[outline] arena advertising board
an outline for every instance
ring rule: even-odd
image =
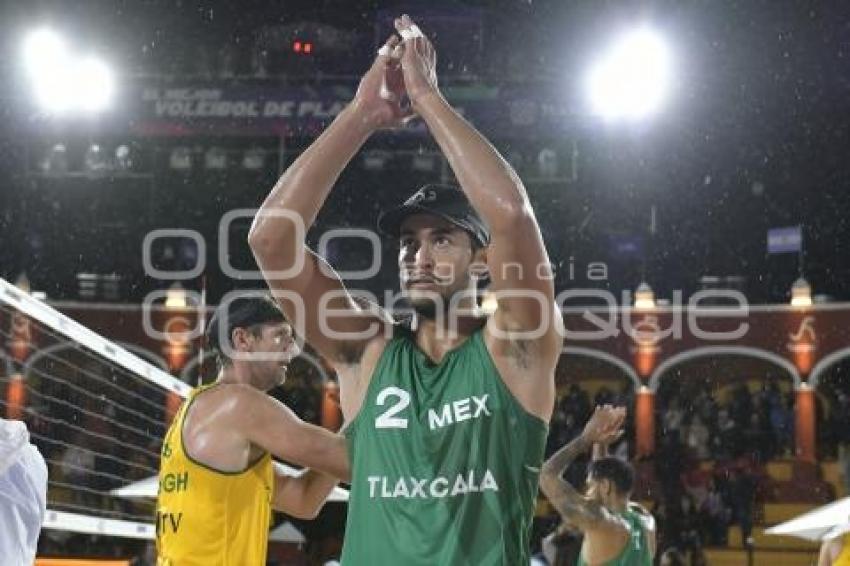
[[[125,103],[99,116],[97,125],[99,129],[134,132],[143,135],[179,136],[188,135],[316,135],[348,104],[354,94],[356,83],[345,82],[306,86],[282,86],[266,83],[169,84],[163,85],[136,82],[127,85],[128,92],[122,97]],[[457,86],[444,88],[445,95],[460,112],[482,130],[515,137],[538,137],[543,133],[557,134],[569,126],[571,111],[564,102],[525,85],[498,88]],[[59,127],[84,118],[37,114],[25,123],[30,127],[49,124]],[[405,130],[408,135],[420,135],[426,132],[421,123]]]

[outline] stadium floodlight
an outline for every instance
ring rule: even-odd
[[[793,284],[791,288],[791,300],[790,304],[795,307],[808,307],[812,306],[812,289],[807,280],[800,276]]]
[[[134,153],[129,146],[125,144],[120,144],[115,150],[115,166],[119,171],[128,172],[132,170],[135,162],[134,157]]]
[[[106,171],[109,167],[106,153],[100,145],[95,143],[89,146],[84,156],[84,165],[87,172],[92,173],[100,173]]]
[[[637,288],[634,294],[634,308],[637,310],[650,310],[656,308],[656,304],[654,292],[650,286],[644,281],[642,281]]]
[[[76,64],[72,70],[74,74],[74,87],[71,93],[73,100],[73,107],[88,112],[98,112],[104,110],[110,105],[114,89],[114,82],[112,73],[106,63],[96,57],[87,57]]]
[[[108,107],[114,91],[114,79],[111,71],[104,61],[92,56],[81,57],[69,50],[61,36],[49,29],[43,28],[32,32],[25,38],[23,53],[25,67],[33,86],[36,99],[45,110],[58,114],[74,111],[89,113],[101,111]]]
[[[187,171],[191,169],[193,164],[192,150],[187,147],[176,147],[172,149],[169,160],[169,162],[171,169],[179,171]]]
[[[228,157],[227,153],[223,148],[214,146],[207,150],[204,157],[205,166],[207,170],[216,170],[220,171],[226,169],[228,165]]]
[[[68,162],[67,149],[65,144],[57,143],[47,150],[43,158],[39,163],[39,168],[43,174],[63,174],[67,172],[68,168]]]
[[[54,71],[63,64],[67,51],[63,38],[48,28],[42,28],[30,33],[24,40],[24,60],[28,74],[35,76]]]
[[[265,165],[266,155],[265,151],[261,148],[257,147],[252,147],[247,150],[243,156],[242,165],[243,168],[250,171],[258,171],[264,168]]]
[[[415,153],[413,156],[411,165],[413,170],[419,172],[427,173],[435,171],[437,167],[436,156],[432,153]]]
[[[590,71],[587,78],[588,95],[594,113],[611,120],[620,119],[635,120],[643,118],[655,112],[667,96],[671,80],[671,58],[667,46],[661,37],[651,29],[643,27],[628,33],[620,39],[601,57]]]

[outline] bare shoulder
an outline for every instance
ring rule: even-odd
[[[240,426],[246,413],[245,402],[262,393],[247,386],[231,384],[220,384],[198,394],[187,408],[182,427],[183,446],[188,456],[194,461],[217,470],[226,471],[238,471],[244,468],[245,464],[241,455],[247,454],[244,450],[247,441]]]
[[[218,384],[197,395],[186,409],[184,420],[184,431],[207,427],[227,421],[239,414],[245,408],[245,404],[255,398],[260,392],[246,385],[236,384]]]
[[[378,363],[390,340],[386,335],[382,334],[370,339],[366,344],[361,357],[356,363],[349,364],[335,363],[334,368],[341,379],[339,380],[341,401],[341,407],[346,421],[351,422],[359,411]]]
[[[533,332],[514,332],[503,330],[492,315],[484,328],[484,342],[505,384],[526,411],[548,422],[553,409],[555,393],[554,381],[555,371],[562,345],[562,340],[556,324]]]
[[[629,526],[624,518],[612,512],[598,502],[590,501],[587,504],[588,508],[587,515],[593,519],[586,522],[585,531],[590,532],[595,531],[601,533],[621,535],[627,535],[629,531]]]

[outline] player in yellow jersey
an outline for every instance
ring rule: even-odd
[[[194,389],[178,412],[163,442],[156,517],[158,566],[265,566],[269,527],[272,508],[303,519],[315,517],[338,478],[349,478],[348,463],[344,437],[302,421],[286,406],[265,393],[284,382],[287,363],[299,352],[289,325],[275,303],[268,297],[247,295],[220,306],[207,329],[210,345],[218,354],[221,370],[215,383]],[[272,465],[272,456],[314,468],[297,478],[277,473]]]
[[[825,541],[821,544],[818,566],[850,566],[850,532]]]

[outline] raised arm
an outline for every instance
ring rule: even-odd
[[[544,464],[541,471],[540,484],[541,490],[561,516],[564,521],[576,526],[584,531],[604,526],[608,524],[616,525],[611,516],[601,505],[584,497],[568,482],[563,479],[563,474],[578,456],[590,450],[594,443],[610,435],[612,429],[620,418],[621,410],[608,407],[598,407],[580,435],[555,453]]]
[[[437,56],[428,38],[419,36],[403,41],[402,65],[407,93],[416,112],[422,117],[448,161],[467,197],[489,226],[492,235],[487,257],[492,289],[498,299],[498,309],[494,319],[499,330],[541,334],[534,339],[543,341],[548,347],[544,355],[550,357],[560,349],[559,335],[555,330],[554,284],[549,260],[535,216],[522,182],[511,166],[481,134],[447,103],[438,89],[435,69]],[[413,23],[406,15],[395,22],[399,32],[410,30]]]
[[[610,446],[618,440],[624,434],[623,426],[626,415],[625,409],[620,409],[618,413],[619,417],[617,421],[611,423],[608,428],[605,436],[599,438],[594,442],[592,452],[592,460],[597,460],[610,456],[609,452]]]
[[[363,78],[353,101],[308,149],[298,157],[277,182],[257,213],[248,238],[251,249],[264,276],[289,319],[310,344],[333,363],[350,363],[358,361],[366,342],[361,339],[339,340],[324,332],[319,318],[333,308],[335,315],[332,321],[326,320],[329,327],[340,333],[365,335],[370,329],[376,331],[383,320],[380,314],[360,309],[346,291],[339,277],[325,262],[306,247],[305,237],[343,169],[374,131],[399,124],[409,116],[401,107],[402,80],[398,62],[389,55],[398,39],[393,35]]]

